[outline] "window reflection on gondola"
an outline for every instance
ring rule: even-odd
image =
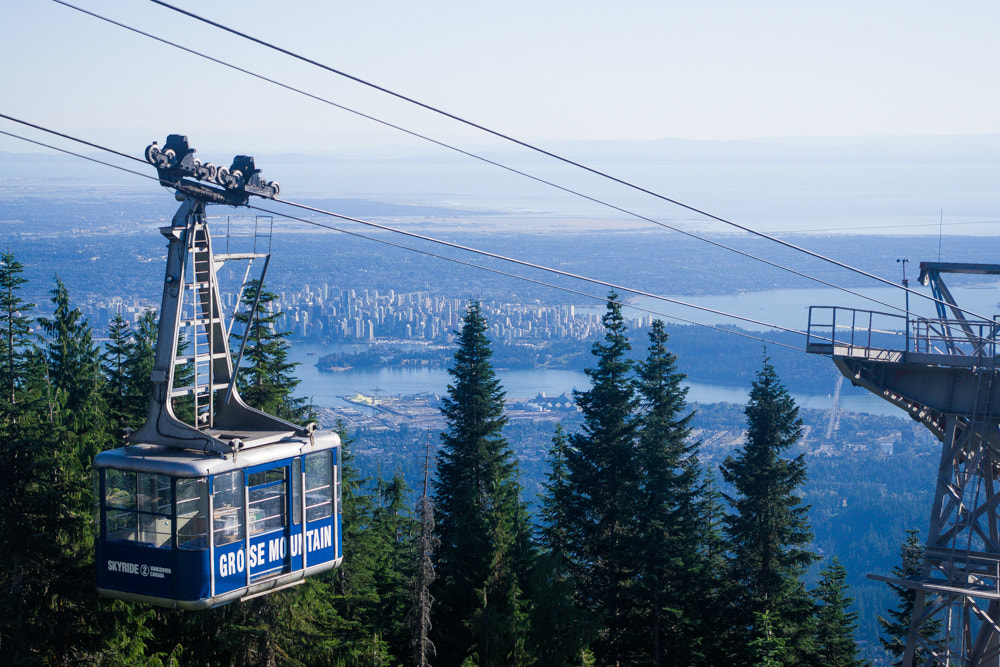
[[[208,549],[208,487],[206,478],[196,478],[194,479],[176,479],[177,513],[177,545],[179,549],[192,550]]]
[[[306,503],[306,521],[310,522],[330,516],[332,512],[332,482],[331,478],[332,468],[329,451],[307,455],[305,465]]]
[[[213,497],[214,515],[213,519],[214,541],[215,546],[221,546],[244,539],[244,486],[243,471],[238,470],[228,473],[216,475],[213,481]]]
[[[119,471],[115,470],[107,478],[107,500],[108,514],[107,531],[108,539],[129,541],[158,548],[171,548],[171,524],[172,504],[171,479],[164,475]]]

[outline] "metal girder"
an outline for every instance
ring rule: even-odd
[[[942,273],[969,273],[1000,276],[1000,265],[933,263],[921,263],[921,279],[943,303],[937,304],[939,320],[905,318],[906,332],[897,331],[903,318],[874,312],[822,307],[811,307],[808,352],[830,356],[845,377],[904,410],[931,430],[942,445],[928,532],[920,574],[902,579],[871,574],[871,578],[915,590],[916,596],[902,665],[912,667],[919,650],[926,656],[925,665],[960,665],[964,667],[1000,667],[1000,382],[996,342],[1000,328],[995,320],[973,317],[959,306],[941,278]],[[922,636],[926,622],[939,621],[942,636]],[[826,319],[813,321],[813,308]]]
[[[979,417],[1000,419],[1000,392],[994,392],[986,401],[980,392],[984,384],[993,382],[1000,372],[993,368],[934,366],[906,361],[884,362],[847,357],[834,357],[835,364],[849,380],[870,390],[879,389],[880,396],[884,392],[945,415],[970,415],[975,414]],[[891,402],[896,402],[889,396],[883,396]]]

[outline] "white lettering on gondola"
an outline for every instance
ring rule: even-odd
[[[107,563],[107,567],[108,571],[129,574],[140,574],[140,569],[139,564],[126,562],[109,560]]]
[[[251,570],[257,569],[285,559],[289,548],[289,543],[285,535],[250,545],[249,554],[245,557],[243,549],[219,555],[218,576],[225,577],[244,572],[244,568],[248,565]],[[312,552],[332,546],[332,526],[323,526],[316,529],[306,531],[304,535],[300,534],[291,536],[291,556],[298,556],[302,551],[302,543],[304,538],[306,552]],[[139,566],[132,564],[115,562],[117,566],[132,567],[131,573],[139,574]],[[109,560],[109,571],[129,571],[127,570],[114,570]],[[160,576],[152,571],[150,576]],[[151,568],[154,572],[158,568]],[[169,568],[165,571],[169,575]]]
[[[318,529],[310,530],[306,532],[306,539],[307,553],[328,547],[332,545],[332,526],[324,526]]]
[[[268,562],[271,562],[284,559],[286,552],[286,541],[284,536],[270,540],[268,547]]]
[[[163,579],[170,575],[172,571],[169,567],[154,566],[121,561],[107,560],[107,571],[112,572],[136,575],[140,575],[144,577]]]
[[[221,554],[219,558],[219,576],[224,577],[243,572],[245,567],[245,557],[243,549],[237,550],[239,551]]]

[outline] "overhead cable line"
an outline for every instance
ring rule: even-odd
[[[638,290],[539,265],[440,240],[432,237],[419,235],[368,221],[362,220],[288,201],[274,200],[288,205],[382,229],[388,231],[421,239],[474,253],[482,254],[513,263],[548,271],[581,280],[592,282],[633,294],[653,298],[747,322],[806,336],[805,332],[780,326],[746,317],[695,305],[668,297]],[[125,153],[1,113],[0,117],[36,129],[145,164],[145,161]],[[25,140],[124,171],[137,174],[161,182],[160,179],[68,151],[27,139]],[[984,319],[988,319],[971,311],[962,310],[966,313]],[[934,297],[926,297],[931,300],[946,305],[950,305]],[[4,132],[11,136],[18,136]]]
[[[28,121],[0,113],[0,117],[10,121],[79,143],[132,160],[145,164],[148,164],[146,160],[97,144],[48,128],[33,123]],[[5,132],[3,133],[7,135],[69,154],[78,157],[84,157],[84,159],[90,159],[78,154],[74,153],[13,134]],[[115,166],[108,163],[96,161],[107,166]]]
[[[903,308],[780,264],[643,215],[502,163],[352,108],[212,56],[69,3],[64,0],[52,0],[61,5],[212,62],[339,109],[392,129],[523,177],[613,210],[698,240],[803,278],[904,313]]]
[[[399,249],[416,253],[503,276],[607,303],[607,297],[593,294],[489,267],[426,251],[347,230],[304,218],[293,216],[283,212],[271,211],[262,207],[248,206],[262,212],[363,239],[370,240]],[[802,348],[757,336],[742,330],[735,330],[696,321],[642,307],[629,304],[622,304],[626,307],[653,315],[657,315],[680,322],[746,338],[803,352]],[[328,215],[356,222],[358,220],[330,212]],[[390,231],[399,232],[393,228],[386,228]],[[792,333],[801,334],[803,332],[794,331]],[[590,279],[585,279],[589,282],[595,282]]]
[[[289,201],[274,199],[279,203],[360,224],[386,231],[528,267],[638,295],[645,296],[751,323],[804,336],[805,332],[776,325],[634,289],[536,264],[414,233]],[[326,228],[347,234],[498,274],[572,293],[606,301],[606,299],[560,286],[470,263],[349,231],[327,226],[283,213],[254,206],[248,208]],[[148,179],[168,186],[172,184],[153,176],[6,131],[0,130],[1,134]],[[634,309],[692,324],[735,334],[794,349],[802,350],[789,345],[671,315],[664,314],[641,307],[629,306]],[[103,146],[75,138],[69,135],[53,132],[59,136],[147,164],[146,161]],[[40,126],[31,125],[45,131],[50,131]],[[12,118],[1,113],[0,118]]]
[[[162,184],[163,182],[157,177],[124,167],[89,156],[71,151],[67,149],[59,147],[3,130],[0,130],[1,134],[56,151],[128,173],[150,179]],[[106,149],[95,144],[91,144],[68,136],[69,135],[59,135],[89,145],[148,164],[143,160],[117,152],[112,149]],[[10,117],[0,113],[0,117],[10,120]]]
[[[894,282],[840,261],[730,220],[610,174],[470,120],[323,63],[295,52],[161,0],[148,0],[153,3],[201,22],[347,79],[514,144],[572,166],[674,205],[812,257],[923,298],[929,298],[924,294],[901,286]],[[62,4],[67,4],[62,0],[53,0]]]
[[[806,336],[805,332],[710,308],[693,304],[669,297],[566,271],[463,245],[424,235],[395,228],[306,205],[281,199],[275,199],[274,201],[297,208],[387,231],[451,248],[468,252],[573,279],[592,283],[615,290],[655,299],[766,327]],[[249,208],[274,213],[264,209],[250,205]]]
[[[279,203],[381,229],[387,231],[474,253],[584,281],[590,282],[637,295],[665,301],[722,316],[800,335],[807,336],[805,332],[693,304],[663,296],[543,266],[493,253],[398,229],[289,201],[274,199]],[[0,113],[0,117],[17,122],[68,139],[146,164],[145,161],[122,152]],[[34,143],[124,171],[142,176],[163,184],[160,179],[141,173],[29,139],[24,140]],[[966,313],[982,319],[988,319],[971,311],[962,310]],[[933,301],[946,305],[950,305],[936,298],[930,297]],[[9,136],[23,138],[16,135],[5,132]]]

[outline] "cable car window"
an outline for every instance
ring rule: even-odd
[[[106,532],[109,540],[137,540],[138,524],[137,516],[135,512],[136,494],[136,473],[112,469],[108,469],[106,473],[105,490]]]
[[[306,513],[307,522],[313,521],[330,516],[332,512],[332,460],[330,450],[306,455],[305,463]]]
[[[243,471],[236,470],[231,472],[215,475],[213,482],[213,499],[214,515],[213,519],[214,545],[220,546],[244,539],[244,486]]]
[[[284,527],[287,522],[287,511],[286,504],[287,498],[286,481],[288,468],[283,466],[269,470],[248,475],[249,495],[249,512],[250,534],[254,535]]]
[[[208,503],[207,480],[203,478],[176,479],[176,509],[177,543],[179,549],[194,550],[206,549],[208,545]]]
[[[106,528],[109,540],[131,541],[158,548],[171,548],[171,523],[172,499],[171,478],[165,475],[131,472],[109,469],[106,475],[105,496]]]
[[[302,477],[301,470],[302,468],[301,459],[295,458],[292,463],[292,475],[291,479],[292,499],[292,523],[298,525],[302,520]]]

